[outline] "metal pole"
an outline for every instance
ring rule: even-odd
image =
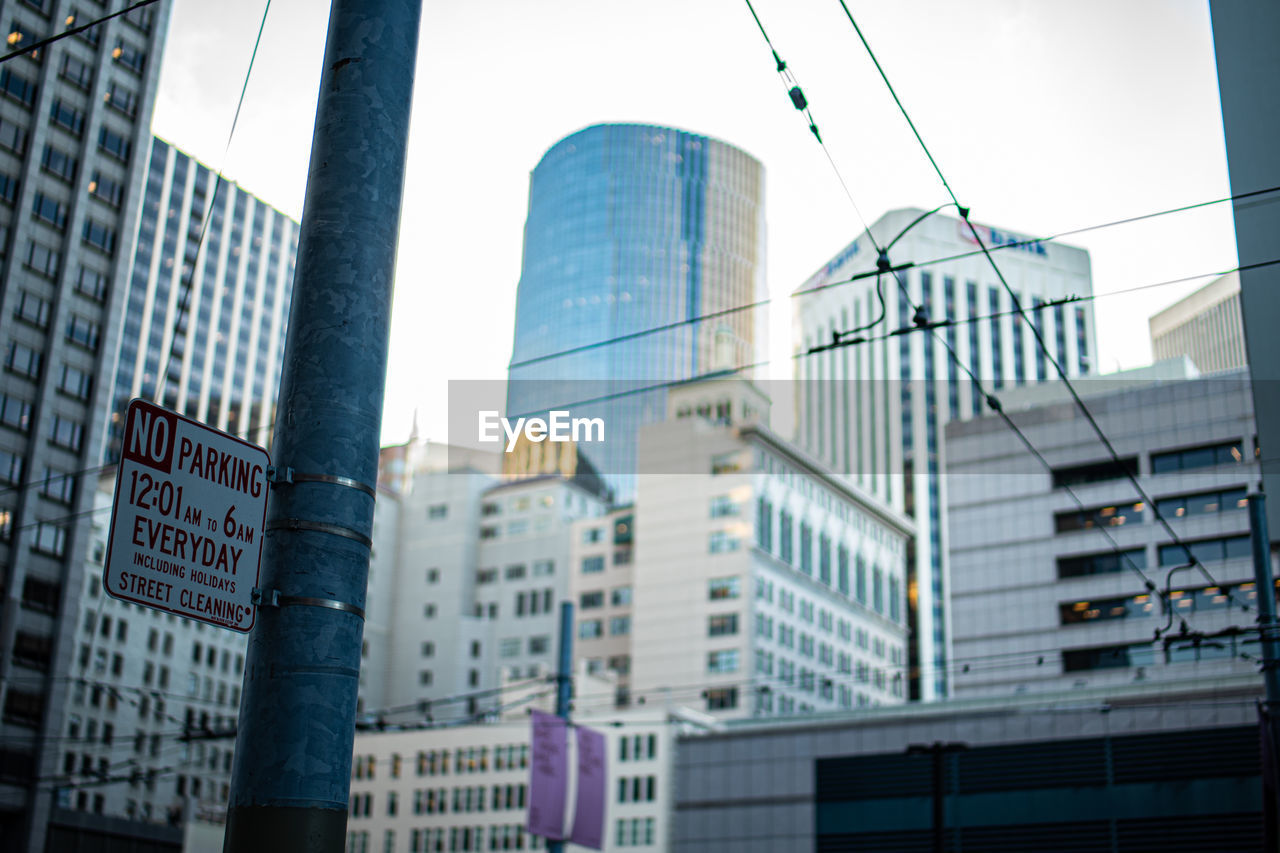
[[[568,722],[570,718],[570,711],[572,676],[572,657],[574,604],[569,601],[562,601],[561,606],[559,636],[559,654],[555,714]],[[547,847],[549,853],[564,853],[564,841],[548,840]]]
[[[945,790],[944,745],[940,742],[936,742],[931,746],[932,767],[933,807],[932,824],[933,846],[934,853],[945,853]]]
[[[1275,823],[1280,806],[1275,800],[1276,792],[1280,790],[1280,779],[1275,778],[1277,770],[1274,754],[1275,745],[1280,742],[1280,644],[1277,635],[1275,592],[1271,568],[1269,535],[1264,494],[1255,493],[1248,496],[1248,505],[1258,613],[1257,619],[1261,635],[1262,665],[1266,695],[1265,714],[1266,735],[1269,746],[1268,755],[1261,772],[1272,777],[1264,780],[1263,793],[1272,800],[1264,804],[1268,837],[1266,843],[1269,850],[1277,850]]]
[[[344,848],[362,633],[385,376],[394,265],[421,8],[421,0],[333,0],[317,107],[273,447],[274,467],[263,552],[261,600],[248,648],[224,849],[236,853],[340,853]]]

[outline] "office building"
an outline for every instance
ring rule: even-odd
[[[797,359],[797,442],[820,463],[847,475],[854,484],[912,516],[917,528],[909,559],[912,695],[927,700],[948,696],[951,631],[947,616],[948,584],[946,491],[940,447],[946,422],[983,414],[983,392],[1044,381],[1057,375],[1027,322],[1012,314],[1013,304],[963,220],[913,209],[885,213],[870,229],[881,247],[896,240],[889,262],[911,267],[876,278],[877,256],[869,235],[863,232],[799,287],[794,297],[797,347],[803,352],[832,342],[834,333],[859,331],[842,339],[870,339]],[[1088,253],[1064,244],[1035,242],[1007,230],[980,225],[976,228],[1056,362],[1072,377],[1088,374],[1096,351],[1091,303],[1071,304],[1062,300],[1092,293]],[[929,321],[954,321],[932,334],[921,331],[886,337],[886,333],[915,325],[915,305]],[[970,367],[983,383],[982,388],[968,381],[960,363]]]
[[[348,827],[348,851],[468,851],[545,849],[547,841],[526,831],[530,776],[531,736],[527,706],[548,710],[545,688],[538,688],[542,695],[530,694],[502,719],[490,724],[356,733]],[[607,782],[605,792],[604,851],[667,850],[675,793],[671,781],[676,735],[711,729],[713,719],[685,708],[670,707],[601,714],[574,714],[574,723],[599,731],[606,739]],[[575,683],[583,687],[592,680],[581,672]],[[567,852],[588,849],[566,842]]]
[[[488,706],[477,701],[443,702],[439,700],[523,679],[539,679],[557,668],[559,605],[568,597],[570,541],[575,521],[604,514],[597,477],[561,474],[557,460],[554,473],[496,475],[497,455],[456,448],[442,450],[384,449],[384,472],[402,491],[381,493],[375,515],[360,696],[360,713],[374,718],[454,720],[486,713]]]
[[[0,347],[7,368],[0,376],[0,552],[4,605],[0,628],[0,833],[9,848],[43,853],[53,802],[51,786],[36,783],[57,776],[63,763],[59,716],[49,712],[67,706],[72,690],[71,672],[95,488],[80,473],[95,468],[112,401],[109,371],[120,348],[132,235],[140,211],[152,112],[170,6],[162,2],[111,20],[4,65],[0,73],[0,250]],[[97,3],[0,2],[9,45],[30,44],[104,11]]]
[[[603,418],[608,430],[604,443],[582,449],[622,502],[634,495],[636,428],[665,418],[663,391],[625,394],[582,406],[571,404],[761,361],[767,343],[763,310],[741,310],[701,322],[696,317],[761,302],[766,298],[764,279],[764,178],[762,165],[747,153],[719,140],[680,130],[639,124],[601,124],[573,133],[550,148],[532,172],[506,407],[508,418],[565,408],[577,415]],[[600,346],[594,345],[661,326],[670,329]]]
[[[635,529],[635,508],[631,505],[612,509],[605,516],[582,519],[575,523],[571,534],[568,566],[570,578],[569,598],[575,603],[574,657],[584,662],[588,674],[608,673],[617,680],[616,704],[623,708],[630,704],[630,677],[632,642],[634,559],[637,548]]]
[[[768,400],[752,382],[738,378],[687,383],[670,391],[668,421],[641,427],[639,452],[642,468],[635,510],[636,548],[631,573],[630,701],[634,704],[664,702],[702,703],[701,709],[720,717],[793,715],[906,702],[907,652],[907,543],[913,529],[908,519],[767,430]],[[615,586],[598,559],[586,556],[578,567],[581,589],[594,574],[600,592]]]
[[[722,730],[678,737],[675,744],[674,805],[670,853],[770,853],[774,851],[1086,850],[1119,853],[1178,849],[1238,853],[1264,849],[1263,791],[1256,705],[1262,694],[1261,677],[1236,675],[1179,684],[1140,684],[1026,696],[947,701],[868,710],[858,715],[829,714],[801,720],[731,721]],[[941,847],[931,825],[940,797],[943,805]],[[934,760],[939,761],[945,789],[935,787]]]
[[[58,722],[57,750],[61,755],[56,780],[60,809],[167,827],[179,827],[191,821],[219,825],[224,823],[235,728],[243,675],[245,635],[129,603],[104,595],[102,572],[115,479],[108,475],[99,482],[81,598],[83,603],[74,634],[74,654],[68,703],[50,713]]]
[[[1240,299],[1240,281],[1238,271],[1222,276],[1150,317],[1149,322],[1153,359],[1159,361],[1188,355],[1202,373],[1212,373],[1245,367],[1247,363]]]
[[[298,223],[228,180],[217,184],[217,173],[157,137],[152,139],[147,161],[148,169],[114,387],[112,427],[107,459],[116,459],[127,401],[140,396],[263,446],[269,442],[282,362],[299,227]]]
[[[1119,453],[1123,465],[1116,466],[1061,386],[1056,399],[1021,408],[1017,392],[1006,396],[1006,410],[1051,465],[1051,472],[1025,451],[1004,422],[993,416],[948,425],[946,438],[955,654],[952,671],[955,696],[996,696],[1147,681],[1189,682],[1227,673],[1255,673],[1260,652],[1255,632],[1256,598],[1246,497],[1260,482],[1250,383],[1244,370],[1203,378],[1133,382],[1151,369],[1078,382],[1088,408]],[[1156,509],[1205,570],[1187,568],[1188,554],[1154,517]],[[1148,506],[1124,472],[1131,471],[1156,506]]]

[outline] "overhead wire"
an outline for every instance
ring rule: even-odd
[[[76,16],[70,14],[65,22],[69,28],[62,32],[27,45],[0,56],[0,65],[21,56],[29,55],[49,45],[71,36],[79,34],[113,19],[130,13],[160,1],[158,0],[140,0],[140,1],[109,14],[89,21],[85,24],[72,26]]]
[[[1216,579],[1195,556],[1160,512],[1136,476],[1122,461],[1113,444],[1074,387],[1065,369],[1049,348],[1038,325],[1028,317],[1016,293],[1005,277],[977,227],[969,220],[970,208],[962,205],[915,125],[845,1],[837,0],[901,113],[950,198],[955,205],[997,278],[1008,295],[1020,318],[1027,324],[1034,339],[1046,359],[1055,369],[1079,410],[1093,430],[1116,466],[1146,503],[1151,504],[1153,515],[1166,532],[1183,550],[1188,562],[1199,569],[1202,575],[1212,584],[1217,584]]]

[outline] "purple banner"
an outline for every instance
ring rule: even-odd
[[[577,743],[578,774],[574,821],[570,840],[579,845],[598,850],[603,849],[603,840],[607,783],[607,752],[605,736],[601,733],[587,728],[576,727]]]
[[[564,817],[568,781],[566,720],[534,709],[531,714],[532,736],[532,754],[527,828],[530,833],[554,840],[564,840]]]

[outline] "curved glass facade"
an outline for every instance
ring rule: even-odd
[[[700,322],[695,318],[765,300],[763,167],[755,158],[728,144],[694,133],[649,125],[609,124],[588,127],[554,144],[532,172],[507,400],[509,418],[559,408],[606,421],[606,442],[578,447],[624,500],[630,496],[634,473],[636,428],[665,416],[665,391],[632,393],[638,388],[665,384],[761,361],[765,348],[766,323],[763,309],[740,311]],[[617,340],[652,328],[669,326],[665,331]],[[560,356],[580,346],[592,348]]]

